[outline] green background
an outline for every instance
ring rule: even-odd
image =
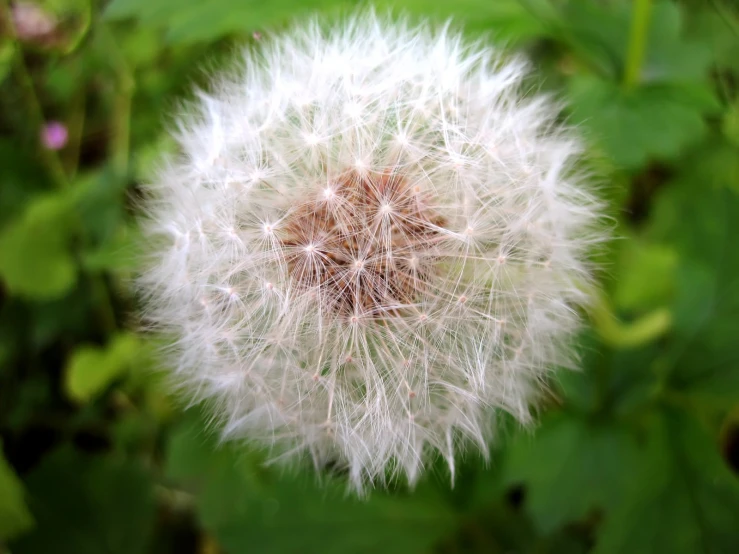
[[[472,37],[486,36],[528,53],[537,66],[535,86],[567,100],[566,119],[579,126],[588,143],[587,161],[613,221],[614,237],[598,260],[603,294],[585,317],[589,324],[578,339],[583,371],[556,373],[533,430],[503,420],[487,464],[475,453],[464,456],[453,488],[444,465],[431,462],[424,480],[412,491],[400,483],[360,501],[347,494],[345,477],[336,471],[280,470],[264,465],[263,455],[242,445],[221,445],[205,427],[197,406],[187,410],[167,394],[153,370],[152,345],[133,332],[137,303],[130,286],[137,241],[133,223],[137,187],[172,141],[164,131],[178,104],[240,45],[257,46],[265,34],[313,12],[340,13],[353,5],[339,0],[50,0],[39,3],[59,20],[53,35],[29,40],[14,34],[7,0],[0,4],[0,553],[26,554],[457,553],[739,553],[739,18],[739,6],[728,0],[399,0],[385,3],[414,16],[455,17]],[[59,120],[69,129],[69,142],[59,151],[44,150],[38,139],[44,121]]]

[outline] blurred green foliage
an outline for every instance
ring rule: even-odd
[[[485,35],[527,52],[537,65],[538,86],[567,98],[565,117],[583,130],[589,145],[589,158],[616,226],[616,237],[601,259],[603,295],[590,314],[591,324],[581,337],[582,371],[557,373],[536,430],[523,430],[504,419],[488,465],[474,455],[463,461],[452,489],[446,471],[429,467],[428,478],[412,491],[399,484],[360,500],[345,495],[344,477],[331,470],[284,472],[264,465],[264,456],[241,445],[218,445],[196,410],[175,406],[151,369],[151,346],[128,330],[137,305],[128,285],[136,240],[133,222],[137,187],[161,151],[171,147],[165,112],[205,78],[201,69],[219,64],[239,44],[261,41],[261,34],[314,11],[339,13],[355,3],[341,0],[47,0],[35,3],[53,25],[34,34],[17,15],[20,2],[0,2],[0,551],[17,554],[274,553],[452,553],[475,552],[717,554],[739,552],[739,182],[739,6],[730,0],[401,0],[380,3],[418,16],[455,17],[474,36]],[[38,139],[47,121],[62,121],[69,135],[59,150],[46,149]]]

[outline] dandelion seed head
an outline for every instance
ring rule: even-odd
[[[188,398],[208,401],[225,438],[250,441],[268,447],[276,459],[310,458],[319,468],[328,463],[344,465],[356,490],[401,474],[413,483],[434,451],[442,454],[453,473],[455,455],[469,444],[485,451],[495,432],[495,415],[506,411],[525,423],[551,369],[574,364],[569,342],[580,324],[575,306],[587,302],[588,252],[602,237],[599,205],[574,167],[581,150],[574,132],[557,124],[558,107],[546,98],[521,93],[528,64],[520,57],[480,43],[469,43],[449,26],[414,25],[365,11],[331,27],[315,21],[259,41],[259,50],[245,52],[232,71],[214,77],[211,91],[202,94],[177,117],[181,157],[164,163],[149,188],[144,226],[148,259],[138,281],[145,300],[145,316],[153,328],[176,338],[168,352],[174,383]]]

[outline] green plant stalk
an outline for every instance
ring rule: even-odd
[[[110,288],[103,275],[94,273],[88,270],[84,270],[90,279],[92,291],[98,311],[98,317],[103,328],[110,334],[117,329],[117,320],[110,292]]]
[[[72,35],[71,40],[64,49],[64,55],[68,55],[78,48],[89,31],[92,23],[92,2],[87,0],[84,4],[82,15],[82,23],[77,31]]]
[[[114,122],[113,137],[111,146],[112,152],[113,165],[117,173],[121,176],[125,176],[129,169],[130,120],[132,97],[132,87],[131,87],[120,92],[115,99],[114,110],[115,117]]]
[[[621,349],[634,348],[650,343],[668,332],[672,325],[672,315],[669,309],[663,307],[654,310],[629,323],[622,322],[615,316],[608,301],[604,295],[600,295],[599,299],[592,307],[589,314],[594,327],[596,331],[604,342],[612,347]]]
[[[27,103],[28,110],[32,119],[31,124],[40,131],[46,122],[40,102],[36,93],[34,85],[23,58],[22,46],[17,37],[10,8],[7,0],[0,0],[3,16],[7,23],[6,27],[14,47],[14,55],[15,59],[14,70],[22,88],[23,96]],[[60,189],[66,188],[69,184],[69,180],[57,151],[46,148],[40,148],[40,153],[47,168],[52,175],[54,184]]]
[[[627,89],[631,89],[639,83],[641,71],[646,52],[647,42],[651,12],[651,0],[633,0],[632,16],[629,40],[625,63],[623,78],[623,86]]]
[[[0,0],[0,8],[2,8],[3,18],[6,22],[6,28],[13,46],[14,63],[12,63],[13,70],[21,85],[23,97],[26,101],[32,124],[40,131],[45,123],[43,112],[34,87],[33,82],[24,62],[22,49],[13,24],[13,20],[7,0]],[[68,179],[61,160],[55,151],[45,148],[40,148],[40,153],[46,166],[49,170],[57,187],[61,189],[66,188],[68,184]]]
[[[124,178],[129,168],[131,106],[135,87],[135,81],[132,69],[125,59],[113,35],[104,24],[98,31],[98,35],[105,44],[117,76],[117,91],[114,99],[112,129],[113,133],[111,140],[110,153],[114,168],[120,177]]]
[[[131,111],[135,84],[133,72],[127,63],[113,35],[106,26],[102,25],[99,30],[99,35],[105,43],[116,71],[118,89],[114,99],[113,114],[111,125],[113,131],[110,144],[110,155],[116,178],[126,179],[129,171]],[[106,282],[104,288],[99,288],[98,292],[101,296],[109,290]],[[116,276],[110,275],[113,280]]]
[[[67,160],[67,174],[70,180],[73,181],[77,173],[81,148],[82,136],[85,122],[86,112],[86,92],[82,88],[79,93],[75,95],[73,111],[68,124],[69,138],[67,148],[68,153]]]
[[[22,51],[22,46],[16,35],[12,22],[12,16],[7,0],[0,0],[0,6],[5,18],[10,24],[8,25],[10,38],[13,43],[16,57],[14,68],[22,88],[32,120],[32,125],[40,130],[46,122],[32,79],[24,61]],[[102,275],[84,272],[90,280],[94,293],[100,322],[107,331],[111,332],[116,329],[117,325],[113,303],[109,288]],[[56,187],[61,190],[67,189],[70,184],[70,179],[57,151],[41,147],[39,151]],[[76,171],[77,159],[73,166]],[[74,253],[79,259],[79,251]]]

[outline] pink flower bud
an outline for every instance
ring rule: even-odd
[[[37,4],[32,2],[14,2],[11,7],[11,16],[16,35],[20,41],[37,41],[44,40],[55,31],[57,24],[55,17]]]

